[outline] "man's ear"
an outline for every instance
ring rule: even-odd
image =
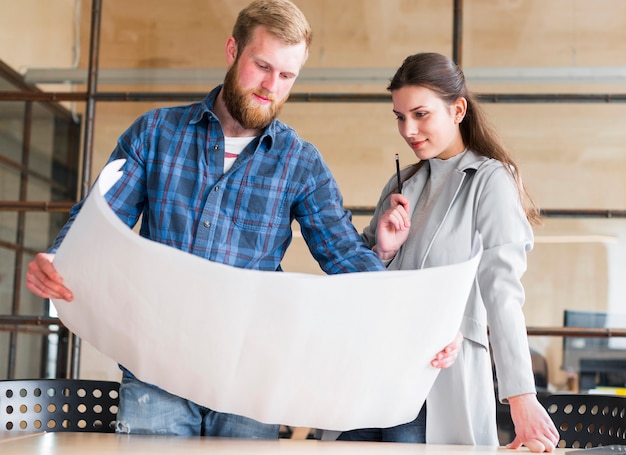
[[[225,47],[227,65],[230,67],[235,61],[237,57],[237,50],[238,50],[236,41],[232,36],[227,39]]]

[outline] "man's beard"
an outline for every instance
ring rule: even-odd
[[[287,98],[277,102],[271,95],[265,92],[259,94],[270,99],[269,105],[265,106],[254,106],[250,98],[254,90],[245,91],[238,83],[236,74],[237,66],[236,62],[227,72],[223,86],[223,100],[231,116],[245,129],[259,129],[264,128],[278,116]]]

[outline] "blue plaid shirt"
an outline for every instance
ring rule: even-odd
[[[343,199],[336,182],[318,150],[311,144],[301,139],[292,128],[277,120],[273,121],[259,138],[255,138],[243,151],[230,170],[224,173],[224,136],[219,120],[211,110],[221,86],[217,86],[202,102],[182,106],[157,109],[140,116],[120,138],[109,160],[126,159],[122,177],[107,193],[107,201],[122,221],[132,228],[141,217],[140,235],[153,241],[168,245],[212,261],[242,268],[265,270],[280,270],[280,264],[292,239],[291,223],[295,219],[312,254],[325,272],[331,274],[348,272],[383,270],[384,266],[375,254],[365,246],[351,222],[351,214],[343,208]],[[55,252],[81,207],[81,201],[72,208],[69,220],[57,237],[50,251]]]

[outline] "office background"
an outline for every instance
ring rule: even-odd
[[[524,280],[528,300],[524,308],[528,326],[562,326],[565,309],[626,314],[626,103],[626,1],[612,0],[294,0],[309,18],[314,34],[310,56],[292,93],[303,95],[287,103],[280,118],[318,146],[338,180],[348,207],[372,207],[394,168],[394,154],[398,152],[403,166],[416,160],[398,134],[385,86],[406,55],[422,51],[435,51],[459,58],[472,89],[483,97],[487,111],[520,164],[525,181],[541,208],[551,213],[535,231],[536,242]],[[236,15],[248,0],[102,0],[98,92],[171,93],[168,101],[122,101],[100,99],[94,106],[93,153],[86,165],[92,182],[126,127],[139,115],[152,107],[183,103],[184,93],[206,93],[220,80],[224,70],[224,45]],[[45,305],[22,285],[25,266],[36,251],[45,250],[62,222],[63,213],[35,209],[38,201],[66,201],[81,193],[82,163],[87,103],[83,101],[60,101],[53,111],[39,104],[5,99],[0,101],[0,201],[31,201],[30,210],[0,210],[0,315],[47,315]],[[92,2],[87,0],[0,0],[0,59],[26,83],[47,92],[85,92],[89,60]],[[17,330],[4,323],[0,332],[0,377],[33,377],[54,372],[58,355],[49,337],[42,343],[42,327],[30,325]],[[531,336],[531,346],[548,360],[550,383],[559,389],[567,386],[568,372],[563,366],[563,339],[551,336]],[[80,375],[87,378],[118,378],[117,365],[82,343]],[[297,234],[283,266],[287,271],[321,273]],[[353,221],[360,230],[370,217],[357,211]],[[461,19],[460,38],[455,42],[455,17]],[[4,81],[0,91],[18,90]],[[621,351],[620,339],[611,344]],[[62,180],[63,192],[54,186]]]

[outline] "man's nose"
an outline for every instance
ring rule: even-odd
[[[269,72],[264,79],[262,84],[262,88],[271,93],[275,93],[277,89],[278,79],[279,81],[279,76],[278,74],[273,72]]]

